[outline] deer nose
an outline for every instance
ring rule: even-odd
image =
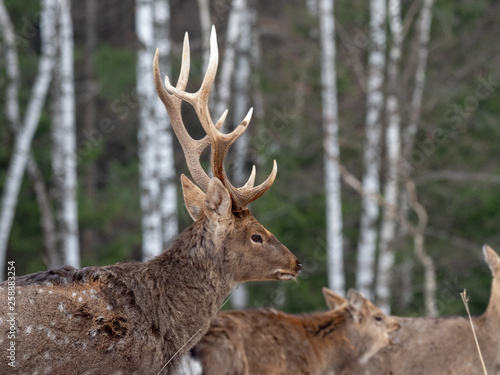
[[[296,268],[298,273],[300,273],[302,268],[302,264],[298,261],[300,260],[296,260]]]

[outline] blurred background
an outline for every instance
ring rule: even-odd
[[[275,158],[280,171],[272,189],[251,205],[254,216],[302,261],[304,269],[296,281],[256,283],[241,286],[226,307],[241,308],[272,306],[291,313],[325,309],[320,287],[328,286],[341,293],[354,286],[393,315],[466,315],[459,293],[467,287],[473,314],[483,313],[489,298],[491,275],[480,249],[485,243],[500,251],[500,151],[500,42],[500,2],[492,0],[382,0],[360,1],[288,0],[263,1],[231,0],[82,0],[0,0],[0,188],[2,192],[0,219],[0,261],[4,280],[7,261],[15,261],[17,276],[71,263],[76,266],[104,265],[122,261],[147,259],[167,247],[176,234],[192,223],[181,198],[180,173],[189,174],[180,146],[170,131],[166,112],[154,91],[151,66],[155,48],[159,47],[161,72],[177,82],[184,33],[189,32],[191,56],[190,92],[198,89],[205,70],[211,24],[216,26],[220,57],[217,80],[212,92],[212,118],[217,119],[226,107],[229,111],[226,132],[239,123],[251,106],[255,112],[246,137],[235,144],[225,164],[235,184],[244,184],[253,164],[257,166],[257,183],[265,179]],[[185,121],[193,137],[203,136],[193,112],[185,106]]]

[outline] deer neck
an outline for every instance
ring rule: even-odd
[[[497,326],[500,321],[500,282],[497,280],[498,276],[494,275],[491,290],[488,306],[483,316],[487,318],[487,322],[494,321]]]
[[[158,336],[168,353],[164,353],[168,357],[180,350],[178,357],[198,341],[208,329],[210,322],[219,310],[231,290],[236,284],[232,279],[226,255],[226,249],[217,248],[209,235],[204,231],[203,222],[195,222],[192,226],[185,230],[168,250],[146,263],[143,275],[143,282],[148,288],[149,297],[148,309],[151,305],[150,324],[158,329]],[[185,350],[180,349],[186,343]]]
[[[352,334],[355,333],[348,329],[349,321],[352,318],[348,312],[343,310],[338,310],[322,313],[318,313],[304,318],[304,325],[310,341],[314,347],[323,371],[330,369],[339,370],[347,363],[351,362],[355,357],[356,346],[351,344]]]

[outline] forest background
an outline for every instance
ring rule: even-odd
[[[387,206],[381,202],[389,175],[387,98],[394,94],[399,102],[401,145],[397,183],[399,187],[396,228],[388,244],[395,257],[389,272],[378,274],[376,265],[381,256],[374,253],[373,280],[390,275],[389,308],[399,315],[432,315],[424,299],[429,275],[437,280],[432,293],[436,315],[464,314],[464,308],[458,293],[467,287],[472,313],[480,314],[488,302],[491,277],[480,250],[484,242],[500,251],[500,154],[498,147],[500,136],[500,44],[496,39],[500,34],[500,3],[493,0],[441,0],[434,3],[426,1],[401,1],[403,35],[397,85],[391,84],[389,69],[391,50],[395,43],[391,19],[384,18],[382,28],[387,37],[381,53],[387,62],[383,67],[380,88],[383,103],[377,124],[381,141],[374,152],[380,160],[378,213],[373,224],[377,252]],[[169,71],[164,65],[161,70],[176,82],[179,71],[183,34],[189,32],[192,55],[190,90],[196,90],[202,77],[208,32],[199,5],[208,4],[210,24],[216,25],[222,61],[233,52],[236,64],[228,83],[216,82],[225,92],[215,90],[212,117],[218,117],[221,102],[235,115],[229,122],[234,125],[243,119],[235,100],[243,91],[249,105],[255,107],[248,146],[243,152],[245,174],[257,163],[259,182],[276,158],[280,170],[273,187],[250,207],[257,219],[300,258],[305,269],[298,280],[284,283],[251,283],[244,289],[249,295],[235,307],[273,306],[289,312],[303,312],[325,308],[320,288],[331,283],[325,173],[325,129],[322,105],[324,33],[317,1],[215,1],[169,0]],[[149,147],[141,140],[138,55],[145,44],[138,41],[137,4],[132,0],[74,1],[71,10],[74,69],[74,143],[79,259],[80,266],[93,266],[144,258],[144,207],[140,205],[144,195],[143,151]],[[343,176],[341,185],[342,265],[341,275],[346,287],[359,286],[363,271],[358,259],[365,190],[352,187],[366,175],[367,121],[370,87],[370,54],[377,49],[374,31],[370,27],[376,1],[335,1],[336,80],[338,104],[338,144]],[[3,261],[15,261],[17,275],[39,271],[51,266],[54,254],[63,254],[64,227],[58,214],[58,183],[54,167],[54,103],[60,103],[53,83],[30,147],[39,171],[38,181],[45,186],[49,211],[55,211],[56,237],[54,249],[48,249],[35,180],[24,176]],[[3,4],[13,24],[20,71],[19,112],[26,113],[42,52],[40,16],[42,2],[35,0],[4,0]],[[172,149],[174,173],[170,167],[169,183],[176,185],[174,226],[181,230],[190,224],[179,187],[180,173],[188,174],[181,148],[174,139]],[[6,111],[0,111],[0,188],[5,191],[16,138]],[[427,48],[421,105],[416,120],[413,106],[422,50],[420,19],[425,5],[430,6],[432,20]],[[232,40],[229,28],[232,11],[243,3],[249,16],[250,46],[244,51],[243,41]],[[8,52],[4,28],[0,33],[0,106],[5,109],[9,97]],[[238,85],[239,56],[252,55],[246,84]],[[422,218],[409,202],[407,188],[418,193],[418,204],[428,219],[421,228]],[[405,129],[414,121],[417,126],[411,149],[404,151]],[[404,223],[421,230],[426,253],[416,253],[416,233]],[[363,290],[376,302],[375,280],[370,291]],[[196,121],[186,108],[187,123]],[[226,168],[237,164],[234,153]],[[146,47],[146,57],[152,62],[153,56]]]

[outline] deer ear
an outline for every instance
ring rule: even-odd
[[[232,201],[229,193],[222,183],[218,178],[215,177],[210,180],[207,191],[205,199],[204,208],[205,213],[210,220],[214,221],[218,221],[222,219],[227,219],[231,217],[232,213]]]
[[[181,177],[182,187],[185,205],[191,217],[196,221],[201,215],[205,199],[205,193],[188,178],[183,174]]]
[[[327,305],[330,310],[332,310],[336,309],[348,301],[343,297],[335,293],[329,289],[323,286],[322,291],[323,295],[325,299]]]
[[[353,316],[356,322],[358,322],[361,314],[361,310],[363,306],[366,299],[361,293],[353,289],[349,289],[347,296],[348,306],[349,306],[349,310]]]
[[[500,258],[496,252],[490,247],[488,245],[484,245],[483,248],[483,253],[485,257],[485,259],[490,268],[492,273],[495,274],[500,271]]]

